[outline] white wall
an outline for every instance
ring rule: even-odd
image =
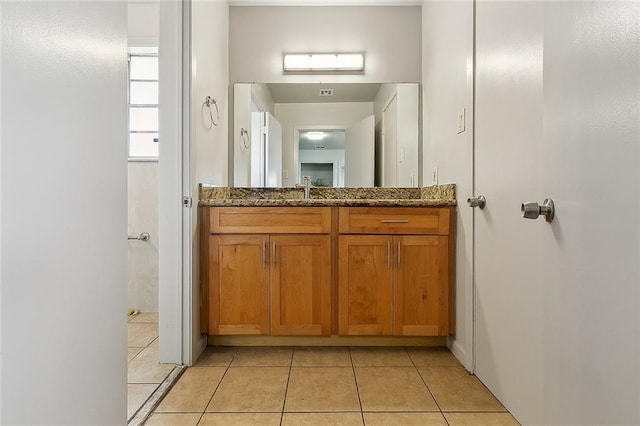
[[[274,110],[274,102],[270,92],[267,85],[263,83],[256,83],[251,85],[251,92],[252,98],[263,112],[270,112],[273,116]]]
[[[307,82],[421,82],[421,28],[420,7],[230,7],[230,82],[262,82],[266,83]],[[283,52],[335,52],[365,52],[365,75],[283,75]]]
[[[122,142],[126,131],[127,17],[126,2],[87,3],[83,2],[2,2],[0,6],[1,24],[1,132],[1,268],[2,408],[0,422],[4,424],[126,424],[126,144]]]
[[[158,312],[158,162],[128,162],[128,231],[130,236],[136,236],[143,232],[150,232],[151,240],[147,242],[133,240],[128,242],[128,307],[143,312]],[[129,47],[149,46],[158,47],[159,27],[159,6],[157,2],[129,2],[127,6],[128,30],[128,43]]]
[[[159,8],[157,2],[147,0],[142,2],[133,0],[129,0],[127,8],[128,12],[128,42],[129,46],[149,46],[153,47],[158,45],[159,24]]]
[[[425,1],[423,8],[423,77],[423,185],[431,185],[431,170],[438,166],[439,183],[456,183],[458,192],[456,258],[456,335],[448,341],[452,351],[468,369],[472,369],[472,305],[473,301],[472,286],[472,211],[464,201],[473,194],[472,178],[473,158],[472,116],[473,94],[473,2],[469,0],[451,2],[437,2]],[[457,135],[456,121],[457,112],[462,108],[466,108],[467,131]]]
[[[328,126],[335,129],[345,129],[357,122],[373,114],[373,102],[352,102],[350,103],[303,103],[275,104],[275,117],[282,124],[283,138],[283,171],[289,176],[286,180],[283,176],[283,186],[294,186],[296,182],[294,179],[298,168],[295,159],[294,151],[297,150],[297,136],[295,128],[301,127],[318,126],[322,128]]]
[[[201,1],[197,0],[191,3],[191,148],[191,159],[192,169],[190,186],[194,202],[192,210],[192,257],[191,286],[193,316],[191,320],[191,331],[194,344],[191,359],[184,362],[190,363],[195,361],[206,346],[206,340],[200,336],[199,319],[200,315],[199,230],[197,202],[198,193],[197,184],[204,183],[224,186],[228,185],[228,134],[229,130],[228,67],[228,6],[226,2]],[[219,124],[208,130],[203,124],[201,117],[201,107],[207,94],[217,100],[220,113]]]
[[[152,238],[148,241],[128,240],[128,307],[143,312],[158,312],[158,179],[158,162],[128,162],[128,235],[137,236],[142,232],[149,232]]]
[[[225,2],[218,2],[202,0],[192,1],[192,30],[191,60],[192,76],[191,86],[192,96],[192,143],[192,148],[194,152],[195,184],[202,183],[225,186],[228,182],[227,141],[227,134],[229,130],[228,67],[228,7]],[[219,125],[208,130],[202,122],[201,107],[207,95],[216,99],[220,113]]]

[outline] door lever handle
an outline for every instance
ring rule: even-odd
[[[486,204],[486,198],[482,195],[480,195],[476,197],[471,197],[467,199],[469,206],[473,208],[478,207],[483,210]]]
[[[552,222],[554,218],[555,214],[555,208],[553,200],[549,198],[544,200],[543,205],[540,205],[536,202],[526,202],[521,204],[521,210],[523,218],[532,219],[537,219],[540,215],[544,216],[547,222]]]

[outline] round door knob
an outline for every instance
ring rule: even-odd
[[[476,197],[472,197],[468,198],[467,203],[468,201],[469,206],[473,208],[478,207],[481,209],[485,208],[486,202],[486,198],[482,195],[480,195]]]
[[[521,204],[521,210],[523,218],[532,219],[537,219],[540,215],[544,216],[547,222],[552,222],[554,218],[555,214],[555,208],[553,200],[549,198],[544,200],[543,205],[540,205],[536,202],[526,202]]]

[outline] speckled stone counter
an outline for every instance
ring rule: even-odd
[[[304,188],[249,188],[213,187],[200,184],[199,206],[281,206],[285,207],[306,206],[377,206],[381,207],[404,206],[456,206],[456,189],[455,184],[450,184],[417,188],[321,188],[311,187],[310,192],[310,199],[304,199]]]

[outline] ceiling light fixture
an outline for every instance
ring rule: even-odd
[[[364,53],[306,53],[304,54],[284,54],[283,64],[285,72],[360,72],[364,71]]]
[[[324,139],[324,137],[327,135],[323,132],[310,132],[308,133],[307,134],[307,138],[310,140],[316,141]]]

